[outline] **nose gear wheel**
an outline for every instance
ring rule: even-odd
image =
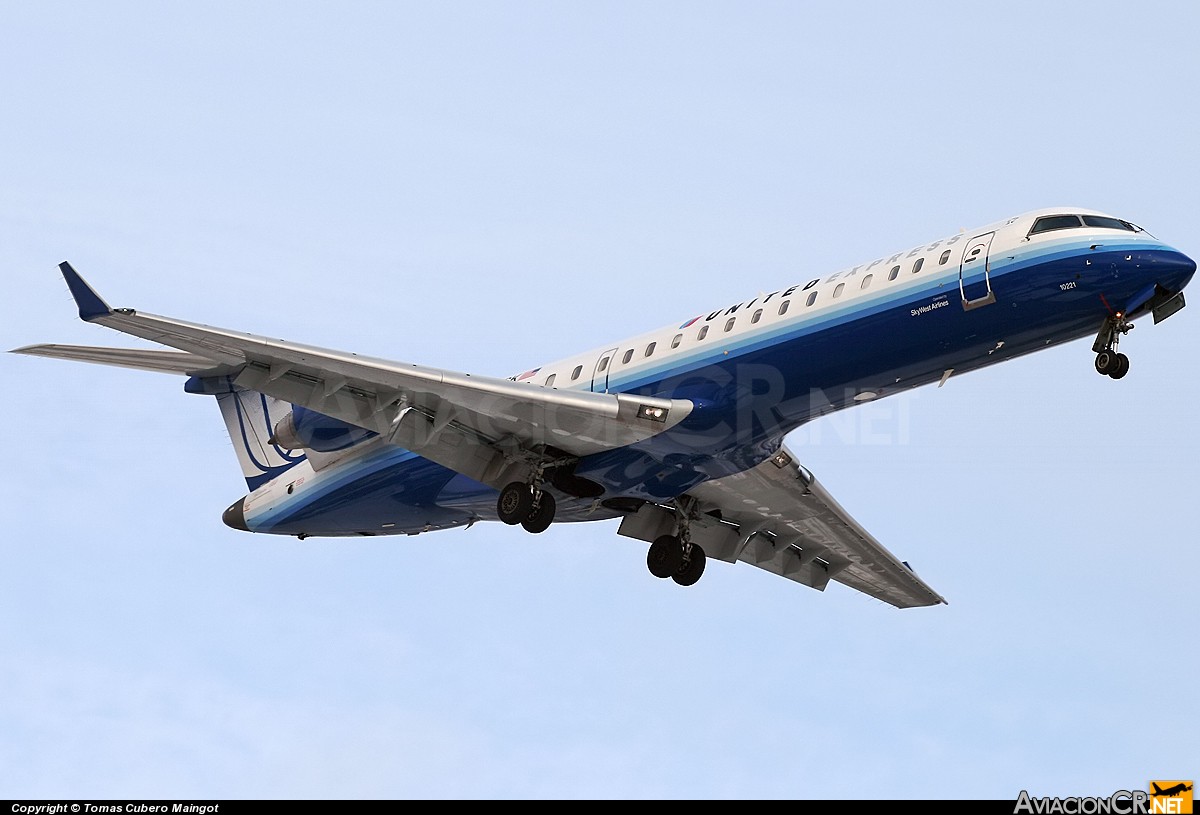
[[[1098,373],[1114,379],[1120,379],[1128,373],[1130,365],[1128,357],[1117,350],[1121,338],[1135,327],[1133,323],[1126,321],[1121,313],[1117,313],[1107,318],[1101,328],[1093,345],[1093,350],[1097,352],[1095,367]]]

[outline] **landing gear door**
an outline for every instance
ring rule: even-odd
[[[990,283],[989,251],[995,232],[988,232],[972,238],[966,243],[960,265],[960,291],[964,310],[969,310],[995,303],[996,299]]]
[[[592,392],[608,393],[609,376],[618,348],[613,348],[601,354],[595,366],[592,378],[591,387]]]

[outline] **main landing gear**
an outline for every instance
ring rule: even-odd
[[[571,498],[598,498],[605,491],[599,484],[574,474],[578,458],[555,448],[542,446],[535,450],[520,450],[505,456],[511,461],[524,463],[528,468],[526,480],[509,482],[500,492],[497,503],[497,514],[500,520],[509,525],[521,525],[527,532],[540,533],[552,526],[556,512],[556,501],[553,495],[543,487],[545,483],[552,484],[555,490]]]
[[[1117,351],[1120,338],[1135,327],[1132,323],[1125,320],[1122,313],[1118,312],[1114,316],[1107,318],[1099,333],[1092,349],[1097,352],[1095,367],[1098,373],[1117,379],[1124,377],[1128,372],[1131,363],[1126,355]]]
[[[696,544],[688,542],[683,538],[671,535],[662,535],[650,545],[647,556],[647,564],[651,574],[659,578],[671,577],[678,585],[689,586],[697,582],[703,574],[706,558],[702,548]]]
[[[501,490],[497,505],[497,513],[500,520],[509,525],[521,524],[527,532],[538,533],[545,531],[553,522],[556,509],[555,499],[549,492],[542,489],[536,482],[532,484],[513,481]]]
[[[649,570],[655,577],[662,578],[671,577],[678,585],[687,586],[695,584],[703,574],[706,562],[706,555],[699,545],[691,542],[689,528],[690,515],[689,510],[676,506],[679,529],[679,535],[661,535],[651,545],[647,554],[647,565]]]

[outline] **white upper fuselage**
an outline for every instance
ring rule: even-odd
[[[813,276],[646,333],[607,344],[512,375],[513,380],[552,387],[620,391],[624,384],[673,367],[688,368],[698,354],[711,354],[712,347],[742,346],[748,338],[786,333],[793,327],[821,320],[832,312],[847,313],[911,292],[928,289],[932,283],[950,293],[959,290],[960,269],[971,237],[994,232],[988,253],[992,267],[1003,266],[1062,238],[1112,240],[1114,230],[1079,228],[1066,233],[1058,229],[1028,236],[1029,229],[1039,217],[1063,213],[1108,217],[1105,213],[1074,206],[1042,209],[913,246],[820,276]],[[1124,241],[1144,242],[1148,246],[1163,245],[1145,232],[1123,232],[1118,235]]]

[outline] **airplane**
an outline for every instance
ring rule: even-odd
[[[823,592],[832,581],[898,608],[942,605],[947,601],[852,518],[785,444],[786,435],[820,416],[957,377],[1040,350],[1092,336],[1096,372],[1118,381],[1131,367],[1118,343],[1147,314],[1157,323],[1179,312],[1197,263],[1133,223],[1089,208],[1061,207],[1031,211],[805,280],[506,377],[454,372],[221,329],[108,305],[67,261],[58,265],[83,319],[175,350],[35,344],[13,352],[183,375],[185,392],[216,397],[249,490],[223,512],[223,522],[236,530],[298,537],[411,535],[497,520],[539,534],[556,522],[620,521],[616,533],[646,543],[649,573],[687,587],[699,581],[708,560],[748,564]]]
[[[1153,791],[1151,794],[1155,797],[1171,797],[1176,796],[1183,792],[1191,791],[1194,786],[1180,782],[1164,790],[1159,787],[1156,783],[1152,782]]]

